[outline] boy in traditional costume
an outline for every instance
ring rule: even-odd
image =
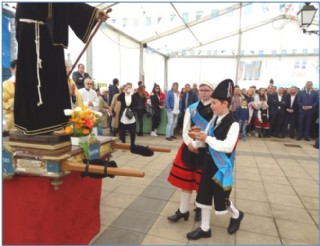
[[[196,199],[196,205],[202,209],[202,215],[201,226],[195,230],[187,234],[188,240],[194,240],[211,237],[210,218],[213,200],[214,200],[214,207],[217,215],[231,214],[230,222],[227,230],[231,235],[239,229],[241,221],[244,216],[243,212],[236,209],[229,198],[234,180],[233,174],[235,151],[239,136],[239,126],[229,109],[234,89],[233,81],[228,79],[221,82],[215,89],[212,95],[211,108],[214,114],[213,118],[209,123],[205,132],[201,132],[196,135],[196,140],[201,141],[207,145],[207,150],[205,155],[202,175]]]
[[[205,152],[205,145],[198,149],[197,142],[190,135],[190,131],[194,131],[195,127],[200,130],[205,131],[209,121],[212,119],[213,113],[210,107],[211,101],[211,95],[213,92],[214,88],[211,83],[205,81],[199,84],[199,93],[200,101],[190,105],[185,112],[183,124],[183,142],[179,149],[167,180],[175,187],[182,189],[180,204],[179,208],[174,215],[168,217],[169,221],[176,222],[182,218],[187,221],[189,217],[189,207],[191,195],[193,190],[197,191],[199,186],[202,170],[203,157]],[[201,220],[201,208],[196,208],[195,220],[197,221]]]

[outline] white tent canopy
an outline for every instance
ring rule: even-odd
[[[272,77],[277,85],[287,86],[294,85],[302,87],[307,80],[312,80],[317,87],[319,83],[319,36],[314,34],[303,34],[297,14],[305,3],[244,3],[239,2],[217,3],[147,3],[89,3],[101,9],[113,8],[108,21],[101,26],[84,57],[79,61],[86,65],[89,72],[98,83],[110,83],[113,78],[119,78],[121,84],[132,82],[136,87],[138,80],[144,80],[148,90],[151,90],[154,82],[160,83],[161,87],[170,88],[172,83],[176,81],[182,84],[198,82],[202,80],[209,80],[216,83],[227,77],[232,79],[243,88],[251,85],[266,86]],[[75,37],[71,30],[70,35],[69,47],[66,51],[72,61],[76,59],[84,45]],[[316,16],[309,30],[319,30],[319,10]],[[319,3],[311,3],[318,9]]]

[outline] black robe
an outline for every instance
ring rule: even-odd
[[[68,47],[68,27],[70,26],[78,37],[84,42],[88,41],[89,36],[97,21],[95,18],[98,9],[84,3],[18,3],[16,14],[16,36],[18,44],[18,59],[16,79],[14,112],[15,122],[15,127],[28,135],[35,135],[52,132],[59,129],[68,124],[68,118],[64,114],[64,109],[71,109],[69,91],[67,81],[64,53],[64,48]],[[39,98],[38,90],[37,63],[37,58],[35,40],[35,24],[31,23],[22,22],[21,19],[28,19],[40,21],[46,24],[39,25],[40,35],[40,56],[42,69],[39,69],[41,85],[40,90],[43,104],[38,106]]]

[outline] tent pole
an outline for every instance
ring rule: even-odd
[[[139,62],[139,81],[141,81],[145,82],[144,79],[145,79],[144,76],[144,70],[143,63],[144,65],[143,61],[144,57],[143,56],[143,50],[144,48],[142,43],[140,43],[140,47]]]
[[[166,56],[164,59],[164,83],[163,91],[167,92],[168,88],[168,62],[169,58]]]
[[[241,45],[242,33],[241,27],[242,15],[242,3],[240,3],[240,7],[239,20],[239,32],[238,45],[237,58],[236,67],[235,84],[236,86],[238,83],[238,76],[240,60]]]

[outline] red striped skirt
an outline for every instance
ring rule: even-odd
[[[197,166],[191,167],[189,167],[183,163],[182,156],[183,151],[190,151],[187,149],[183,149],[187,147],[183,142],[178,151],[174,161],[169,175],[167,179],[169,183],[170,183],[174,186],[181,189],[191,191],[195,190],[196,191],[198,190],[201,177],[202,171],[201,169],[196,167]]]

